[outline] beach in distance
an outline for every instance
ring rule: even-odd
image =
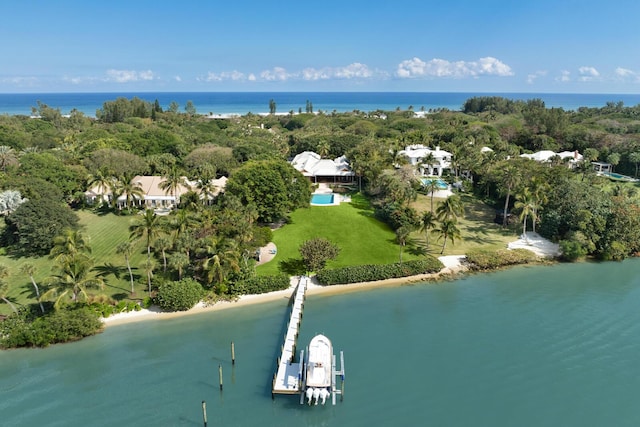
[[[640,103],[640,94],[526,93],[441,92],[105,92],[101,93],[22,93],[0,94],[0,114],[17,115],[31,115],[33,107],[37,107],[39,102],[60,110],[62,114],[68,114],[75,109],[93,118],[97,110],[101,108],[104,102],[115,100],[119,97],[131,98],[136,97],[151,102],[157,99],[163,109],[168,109],[170,104],[175,101],[183,112],[187,101],[192,102],[198,114],[209,115],[238,115],[268,113],[270,100],[275,100],[277,113],[306,112],[306,101],[311,102],[314,112],[322,111],[326,113],[358,111],[366,112],[380,110],[387,111],[412,109],[417,112],[444,108],[455,111],[459,111],[467,99],[478,96],[498,96],[516,100],[542,99],[547,107],[562,108],[566,110],[576,110],[580,107],[602,107],[608,102],[622,102],[627,106],[634,106]]]

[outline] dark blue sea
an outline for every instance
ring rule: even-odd
[[[46,93],[0,94],[0,114],[17,115],[32,115],[32,107],[37,107],[38,101],[67,114],[75,109],[93,118],[104,103],[122,97],[130,99],[136,97],[151,102],[158,101],[163,109],[167,109],[174,100],[183,112],[187,102],[191,101],[199,114],[225,115],[230,114],[244,115],[248,113],[260,114],[269,112],[269,101],[274,99],[277,113],[306,111],[307,100],[312,104],[313,111],[334,112],[348,112],[356,110],[366,112],[381,110],[389,111],[398,109],[406,110],[411,107],[416,111],[426,111],[443,108],[455,111],[460,110],[466,100],[475,96],[500,96],[515,100],[542,99],[548,108],[555,107],[573,111],[581,107],[602,107],[608,102],[622,102],[627,106],[634,106],[640,104],[640,94],[563,94],[541,93],[482,93],[446,92],[138,92],[121,93]]]

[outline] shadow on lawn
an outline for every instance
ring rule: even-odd
[[[290,276],[302,275],[306,273],[306,268],[304,264],[302,259],[290,258],[289,259],[280,261],[279,264],[279,270],[284,273]]]

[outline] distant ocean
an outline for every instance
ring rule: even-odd
[[[499,96],[515,100],[542,99],[548,107],[558,107],[567,110],[576,110],[580,107],[602,107],[608,102],[622,102],[627,106],[634,106],[640,104],[640,94],[572,94],[526,93],[402,92],[137,92],[121,93],[48,93],[0,94],[0,114],[17,115],[30,115],[33,107],[37,106],[39,101],[66,114],[75,109],[88,116],[95,117],[96,111],[102,107],[104,102],[123,97],[130,99],[136,97],[151,102],[158,101],[163,109],[167,109],[173,101],[177,102],[182,112],[188,100],[192,102],[198,114],[235,114],[244,115],[248,113],[260,114],[268,112],[270,99],[275,100],[277,113],[305,111],[307,101],[311,102],[314,111],[333,112],[348,112],[356,110],[367,112],[378,110],[405,110],[411,107],[416,111],[444,108],[455,111],[460,110],[466,100],[475,96]]]

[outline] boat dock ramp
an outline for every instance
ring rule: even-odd
[[[283,344],[281,348],[281,355],[277,361],[277,369],[272,382],[272,399],[277,394],[291,395],[300,394],[300,402],[304,403],[305,379],[305,357],[304,350],[300,351],[300,357],[296,362],[296,354],[297,340],[302,320],[304,305],[309,278],[302,275],[292,297],[292,307]],[[336,357],[332,354],[332,394],[332,401],[335,406],[338,393],[342,398],[344,391],[344,362],[343,351],[340,352],[341,366],[340,372],[336,370]],[[336,386],[336,379],[338,375],[342,380],[340,390]]]

